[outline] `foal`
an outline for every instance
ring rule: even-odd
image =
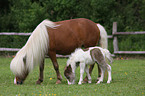
[[[110,83],[112,79],[111,76],[111,67],[107,62],[107,58],[111,64],[113,60],[110,53],[107,49],[104,49],[100,47],[90,47],[90,48],[83,50],[79,48],[80,49],[76,49],[74,53],[72,53],[67,62],[67,66],[65,68],[64,74],[68,82],[68,84],[74,84],[75,82],[75,71],[78,66],[80,66],[80,79],[78,84],[82,84],[83,78],[84,69],[88,77],[88,83],[91,83],[91,77],[89,73],[89,69],[88,66],[93,64],[96,63],[98,64],[101,70],[101,77],[100,77],[98,82],[95,84],[100,84],[98,83],[103,82],[104,74],[104,73],[107,68],[108,74],[108,79],[107,83]]]

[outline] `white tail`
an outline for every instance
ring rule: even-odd
[[[105,29],[102,25],[98,24],[97,25],[100,31],[100,47],[107,49],[108,49],[108,42],[107,33]]]
[[[112,64],[113,60],[113,59],[110,52],[106,49],[102,49],[105,51],[105,57],[108,59],[111,64]]]

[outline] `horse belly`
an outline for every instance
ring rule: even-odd
[[[95,63],[92,58],[90,54],[90,51],[87,51],[85,57],[86,59],[85,60],[86,64],[91,65]]]
[[[70,38],[68,37],[69,38],[65,40],[64,38],[63,38],[59,40],[57,40],[56,45],[56,53],[59,54],[66,55],[70,54],[77,48],[78,48],[77,40],[76,42],[71,36]]]
[[[78,48],[77,44],[68,42],[64,42],[67,44],[60,43],[56,45],[56,52],[57,54],[66,55],[70,54],[77,48]]]

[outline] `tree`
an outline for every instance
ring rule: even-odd
[[[40,3],[33,2],[32,4],[31,0],[11,0],[12,4],[11,9],[11,15],[16,18],[13,19],[15,19],[15,23],[17,26],[18,30],[22,32],[26,32],[33,31],[36,26],[43,20],[48,16],[46,15],[48,15],[44,9],[45,8],[41,6]]]
[[[9,32],[8,31],[12,32],[16,31],[17,32],[32,32],[35,28],[42,20],[47,19],[48,19],[55,22],[55,21],[59,21],[64,20],[76,18],[86,18],[98,23],[102,24],[106,29],[108,33],[108,34],[112,34],[112,24],[115,20],[118,24],[118,31],[144,31],[145,29],[145,0],[1,0],[0,3],[0,9],[1,7],[0,14],[0,32],[5,31]],[[137,40],[139,39],[144,40],[145,36],[141,36],[143,37],[135,37],[136,41]],[[126,42],[127,40],[124,38],[122,39],[125,40],[121,42]],[[143,45],[142,42],[138,42],[141,43],[138,45]],[[120,45],[123,46],[124,43]],[[132,42],[130,41],[128,41],[128,42]]]

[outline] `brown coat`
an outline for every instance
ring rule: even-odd
[[[95,23],[90,20],[82,18],[78,18],[80,19],[74,19],[62,21],[56,22],[55,23],[59,25],[61,25],[56,28],[57,29],[48,29],[49,39],[50,39],[49,46],[49,51],[52,51],[57,53],[58,54],[66,55],[71,53],[72,52],[77,48],[82,46],[86,48],[89,47],[97,45],[98,41],[99,41],[100,33],[99,29]]]

